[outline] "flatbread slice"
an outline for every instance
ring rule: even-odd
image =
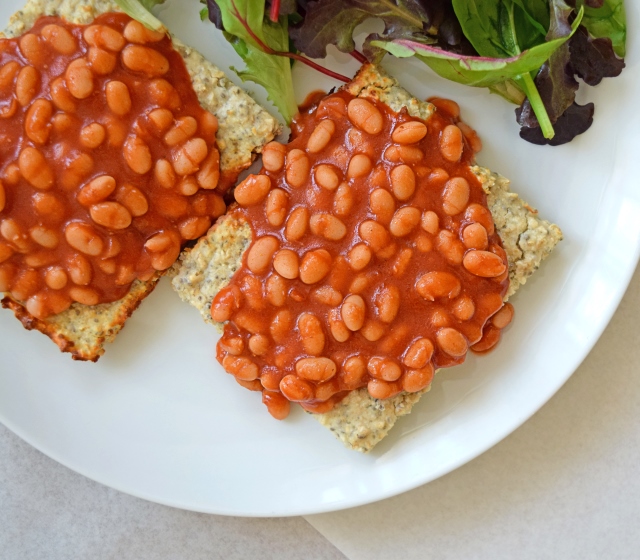
[[[217,116],[219,127],[217,140],[221,161],[221,189],[225,189],[234,184],[240,172],[250,166],[263,146],[279,134],[281,128],[278,122],[246,93],[230,81],[225,74],[196,51],[174,39],[174,47],[182,56],[192,80],[195,91],[202,106]],[[75,360],[97,361],[104,352],[104,345],[113,340],[131,314],[153,290],[162,274],[156,274],[151,280],[144,282],[135,281],[129,293],[122,299],[112,303],[93,306],[74,304],[67,311],[43,320],[32,317],[21,303],[7,296],[2,301],[2,306],[13,311],[26,329],[37,330],[50,337],[63,352],[69,352]],[[24,8],[12,16],[7,27],[0,37],[16,37],[29,30],[40,16],[60,16],[75,24],[88,24],[101,14],[120,10],[113,0],[28,0]]]

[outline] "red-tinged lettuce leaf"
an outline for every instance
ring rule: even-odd
[[[500,58],[469,56],[446,52],[438,48],[408,40],[376,41],[373,44],[400,58],[415,56],[424,62],[440,75],[445,78],[459,83],[476,87],[489,87],[511,79],[517,78],[523,74],[535,71],[551,56],[553,52],[565,43],[569,36],[551,40],[527,50],[516,56]]]
[[[355,48],[353,34],[356,27],[369,18],[381,18],[385,25],[383,34],[365,41],[365,49],[369,49],[370,40],[391,40],[399,38],[410,38],[419,41],[433,43],[437,42],[437,30],[432,24],[430,17],[421,0],[320,0],[308,2],[304,19],[300,25],[290,29],[290,34],[297,49],[304,54],[312,58],[324,58],[327,53],[326,49],[329,44],[334,45],[343,52],[352,52]]]
[[[614,51],[611,39],[607,38],[592,39],[584,27],[581,25],[569,44],[571,54],[570,61],[573,72],[587,84],[593,86],[598,85],[604,77],[616,77],[621,73],[625,66],[624,60],[617,57]]]
[[[520,132],[520,137],[532,144],[558,146],[570,142],[578,135],[584,133],[591,125],[593,121],[594,107],[593,103],[581,106],[574,102],[557,120],[554,126],[555,136],[551,139],[544,138],[540,127],[523,127]]]

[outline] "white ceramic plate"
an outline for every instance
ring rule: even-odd
[[[630,36],[626,71],[587,93],[587,99],[596,102],[595,121],[589,132],[563,148],[536,147],[518,139],[512,107],[499,98],[437,79],[422,64],[388,59],[385,66],[417,96],[443,95],[460,101],[464,119],[479,130],[485,146],[478,161],[513,179],[513,188],[539,209],[541,215],[560,224],[566,236],[559,248],[515,298],[516,319],[497,351],[481,359],[471,356],[463,366],[441,373],[421,402],[368,457],[348,450],[310,417],[297,411],[285,422],[273,421],[256,395],[240,388],[214,361],[216,333],[201,321],[197,312],[179,301],[165,281],[143,304],[98,364],[74,363],[41,334],[24,331],[8,311],[0,312],[0,421],[44,453],[84,475],[125,492],[181,508],[231,515],[276,516],[323,512],[367,503],[403,492],[441,476],[480,454],[518,427],[555,393],[582,361],[604,329],[619,302],[637,262],[640,244],[640,192],[637,170],[640,116],[634,104],[640,84],[637,35]],[[171,0],[158,13],[178,37],[195,46],[237,81],[229,66],[242,64],[218,32],[198,19],[198,3]],[[296,67],[295,75],[300,101],[309,90],[336,86],[304,68]],[[350,75],[358,67],[350,57],[338,53],[326,63]],[[1,23],[20,6],[22,0],[5,0],[0,6]],[[630,29],[638,29],[639,9],[635,3],[627,2]]]

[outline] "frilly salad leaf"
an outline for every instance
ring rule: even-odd
[[[615,54],[622,59],[625,55],[626,33],[626,17],[623,2],[623,0],[600,0],[600,6],[585,2],[583,24],[590,35],[594,38],[607,38],[611,40]]]
[[[151,13],[151,9],[157,5],[163,4],[165,0],[115,0],[117,5],[127,14],[147,27],[155,31],[166,31],[165,25]]]
[[[305,17],[301,25],[293,27],[290,31],[294,44],[299,51],[313,58],[324,58],[327,53],[326,48],[330,43],[343,52],[352,52],[355,48],[353,34],[356,27],[369,18],[381,18],[385,25],[383,34],[368,37],[365,41],[365,53],[373,39],[388,40],[407,38],[429,43],[437,43],[437,30],[432,24],[429,14],[423,4],[429,4],[418,0],[321,0],[308,2],[305,9]]]
[[[278,109],[285,121],[289,124],[298,111],[293,88],[290,63],[288,59],[265,52],[263,44],[274,51],[289,52],[289,44],[288,25],[286,16],[281,16],[277,22],[272,22],[265,15],[265,3],[253,0],[216,0],[215,4],[219,14],[221,24],[227,38],[247,66],[242,70],[233,69],[243,81],[252,81],[264,87],[270,99]]]

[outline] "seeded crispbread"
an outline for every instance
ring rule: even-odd
[[[481,181],[488,198],[488,204],[508,258],[509,265],[510,287],[507,297],[512,295],[540,265],[562,238],[562,232],[557,226],[539,218],[536,212],[516,194],[509,191],[509,180],[482,167],[474,167],[473,171]],[[195,306],[207,322],[211,322],[210,311],[212,300],[216,293],[227,284],[240,265],[243,253],[250,244],[252,233],[249,224],[229,213],[218,220],[207,236],[202,238],[192,250],[184,252],[174,270],[173,286],[183,300]],[[409,414],[413,406],[429,388],[417,393],[403,393],[386,400],[373,399],[365,388],[352,392],[331,411],[324,414],[312,414],[320,423],[328,428],[348,447],[365,453],[369,451],[387,435],[399,417]],[[352,82],[344,87],[355,96],[377,98],[397,112],[405,107],[411,115],[427,120],[436,109],[432,104],[420,101],[401,88],[395,80],[373,65],[365,65]]]
[[[197,52],[174,39],[174,46],[183,58],[201,105],[217,117],[219,125],[217,140],[221,158],[221,183],[227,186],[234,183],[239,173],[249,167],[263,146],[279,134],[281,127],[276,120],[247,94],[228,79],[224,73]],[[104,345],[112,341],[124,325],[126,320],[154,288],[161,275],[157,275],[147,282],[134,282],[127,296],[116,302],[94,306],[75,304],[66,311],[45,320],[39,320],[29,314],[21,303],[7,296],[2,301],[2,306],[13,311],[25,328],[37,330],[50,337],[62,351],[71,353],[73,359],[95,361],[104,353]],[[74,24],[87,24],[100,14],[120,10],[113,0],[28,0],[23,9],[12,16],[8,26],[0,37],[16,37],[29,30],[40,16],[60,16]]]

